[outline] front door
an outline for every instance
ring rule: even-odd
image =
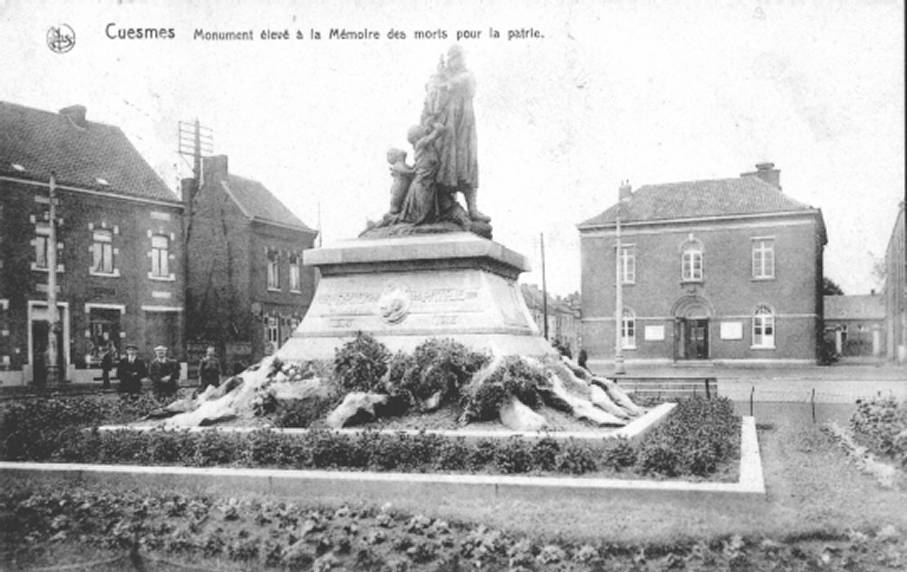
[[[48,336],[50,329],[50,323],[43,320],[36,320],[31,322],[32,333],[33,379],[35,385],[44,386],[47,382],[47,362]],[[57,340],[57,346],[58,350],[57,365],[62,371],[65,363],[64,358],[62,331],[56,332]]]
[[[686,350],[685,354],[687,359],[708,359],[708,319],[694,319],[692,320],[686,320],[686,333],[685,331]]]

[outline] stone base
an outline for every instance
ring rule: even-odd
[[[416,235],[407,237],[350,241],[334,246],[304,252],[304,264],[318,267],[321,277],[311,307],[295,333],[277,353],[282,360],[334,359],[334,351],[361,331],[372,334],[393,352],[400,350],[410,352],[428,338],[452,338],[473,349],[500,355],[544,356],[558,354],[539,332],[526,306],[516,281],[519,273],[529,270],[525,257],[498,244],[469,233],[450,233],[441,235]]]

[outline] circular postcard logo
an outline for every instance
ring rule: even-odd
[[[48,29],[46,37],[47,44],[50,49],[57,53],[65,53],[71,50],[75,44],[75,31],[67,24],[63,23],[56,26],[52,26]]]

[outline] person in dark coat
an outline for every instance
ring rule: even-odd
[[[166,356],[168,348],[164,346],[158,346],[154,348],[156,358],[150,363],[148,375],[152,382],[153,390],[158,397],[172,397],[176,392],[180,375],[180,368],[178,362]]]
[[[113,369],[118,358],[118,354],[116,346],[105,331],[103,341],[100,347],[102,376],[102,387],[106,389],[110,387],[110,371]]]
[[[220,383],[221,369],[220,362],[216,355],[216,349],[212,346],[208,346],[205,357],[200,360],[198,369],[199,383],[199,391],[202,392],[210,385],[218,387]]]
[[[138,349],[136,345],[129,343],[126,347],[126,356],[120,360],[117,369],[117,376],[119,379],[119,392],[128,394],[137,395],[141,392],[142,380],[148,376],[147,366],[144,361],[138,355]]]
[[[587,368],[586,363],[587,363],[588,355],[584,348],[580,348],[578,355],[578,365],[583,368]]]

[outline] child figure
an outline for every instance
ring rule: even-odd
[[[433,143],[446,129],[441,123],[435,123],[429,129],[421,125],[415,125],[408,130],[407,138],[414,148],[414,176],[403,207],[403,217],[406,223],[419,224],[432,221],[438,214],[435,179],[439,166],[440,159],[438,152]]]
[[[390,206],[389,215],[395,215],[399,214],[413,178],[415,171],[412,167],[406,164],[406,151],[394,148],[390,148],[387,152],[387,160],[390,165],[390,172],[392,179]]]

